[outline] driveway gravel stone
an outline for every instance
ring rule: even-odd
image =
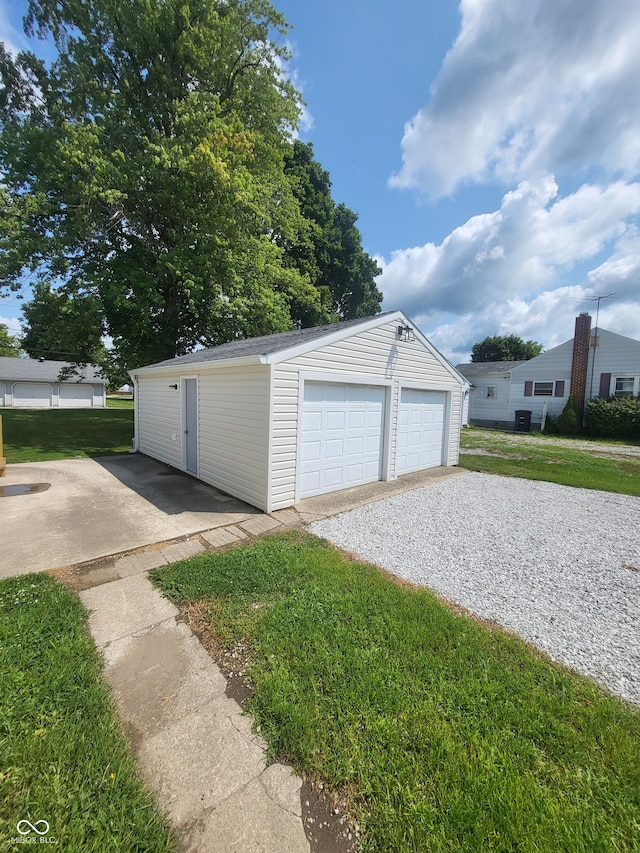
[[[403,578],[431,588],[441,596],[511,630],[561,662],[593,678],[624,699],[640,704],[640,498],[561,486],[549,483],[477,473],[468,473],[363,506],[311,525],[309,530]]]

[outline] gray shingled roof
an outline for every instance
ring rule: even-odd
[[[226,359],[268,355],[314,340],[352,326],[356,326],[384,316],[390,315],[397,312],[387,312],[373,316],[309,328],[233,341],[211,348],[199,350],[188,354],[145,366],[146,367],[158,367],[188,365]]]
[[[0,381],[23,381],[58,382],[61,370],[66,367],[73,367],[70,363],[62,361],[41,361],[37,359],[4,357],[0,357]],[[106,380],[100,374],[100,369],[88,364],[86,368],[79,368],[78,373],[71,373],[66,381],[83,383],[98,382],[103,384]]]
[[[524,362],[520,360],[518,361],[509,361],[485,362],[462,364],[457,364],[456,369],[467,379],[498,373],[506,373]]]

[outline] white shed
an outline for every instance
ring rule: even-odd
[[[296,504],[304,498],[379,480],[392,480],[401,474],[436,466],[457,464],[463,392],[467,382],[400,311],[373,317],[228,343],[131,371],[135,386],[136,414],[136,449],[268,512]]]

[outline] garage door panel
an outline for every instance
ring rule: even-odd
[[[304,392],[299,480],[300,497],[306,497],[380,479],[382,458],[385,388],[376,386],[306,382]]]
[[[320,475],[319,471],[311,471],[300,475],[300,488],[302,493],[317,493],[317,491],[320,487]]]
[[[345,424],[345,412],[327,411],[325,427],[328,431],[335,430],[341,431],[344,430]]]
[[[344,470],[342,465],[338,467],[325,467],[324,476],[319,482],[325,487],[340,486],[344,483]]]
[[[52,407],[52,389],[51,385],[47,383],[27,382],[14,383],[13,390],[13,398],[14,406],[21,407]]]
[[[309,440],[304,443],[301,449],[301,456],[304,461],[320,460],[321,444],[320,440],[314,441]]]
[[[93,401],[93,388],[89,385],[76,383],[74,384],[61,384],[59,390],[59,407],[71,407],[75,408],[82,407],[92,407]]]
[[[359,436],[355,437],[349,437],[347,441],[346,451],[348,456],[360,455],[364,451],[365,447],[365,442],[363,436]]]
[[[325,456],[330,459],[334,459],[338,457],[342,457],[344,454],[344,441],[341,439],[332,439],[325,442]]]
[[[348,412],[348,428],[351,430],[362,430],[366,424],[366,414],[364,410],[360,411],[352,411],[354,410]]]
[[[431,391],[415,389],[402,389],[398,420],[397,459],[396,473],[401,474],[437,466],[442,464],[444,433],[444,420],[446,396],[444,392]]]

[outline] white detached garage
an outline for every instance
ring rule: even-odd
[[[466,381],[400,311],[364,319],[233,342],[131,371],[135,385],[137,449],[268,512],[296,504],[305,498],[432,467],[457,464],[462,403]]]

